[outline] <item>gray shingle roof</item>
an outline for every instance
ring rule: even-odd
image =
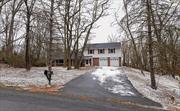
[[[115,42],[111,43],[99,43],[91,44],[87,44],[86,48],[89,49],[97,49],[104,48],[102,49],[113,48],[120,48],[121,47],[121,43],[119,42]]]

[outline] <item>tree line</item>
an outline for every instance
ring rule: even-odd
[[[0,0],[0,16],[1,14],[0,23],[0,59],[13,66],[24,67],[28,70],[30,70],[31,66],[36,65],[42,66],[47,64],[49,70],[52,70],[52,64],[54,57],[54,52],[64,53],[64,65],[67,69],[71,69],[71,59],[73,55],[75,58],[74,68],[78,69],[82,62],[83,57],[83,53],[86,45],[91,38],[92,30],[97,27],[96,22],[102,17],[107,15],[107,10],[109,6],[109,0],[48,0]]]
[[[167,74],[171,75],[175,78],[175,75],[180,75],[180,20],[179,16],[180,12],[180,1],[162,0],[123,0],[123,9],[126,15],[121,19],[119,19],[119,14],[117,13],[115,14],[116,22],[120,29],[121,33],[126,36],[123,40],[122,44],[123,58],[123,65],[129,66],[141,69],[143,74],[143,70],[150,71],[151,75],[151,86],[154,90],[158,87],[156,86],[155,73],[159,73],[163,75],[167,75]]]
[[[55,52],[64,53],[64,66],[71,70],[71,59],[74,55],[74,66],[77,70],[82,63],[83,57],[83,53],[88,42],[92,36],[92,30],[97,27],[96,23],[102,17],[107,15],[107,11],[110,4],[110,0],[37,0],[1,0],[0,5],[0,59],[13,66],[24,67],[28,70],[30,70],[31,66],[42,65],[48,65],[48,69],[52,71],[52,64]],[[155,77],[155,73],[159,73],[163,75],[168,74],[173,76],[180,75],[180,19],[179,15],[180,11],[180,1],[164,0],[123,0],[123,10],[126,15],[120,18],[121,12],[116,12],[115,17],[116,23],[120,30],[121,37],[124,36],[122,43],[123,61],[123,65],[141,69],[141,73],[144,70],[150,71],[151,85],[153,89],[157,89]],[[110,41],[117,40],[112,37]]]

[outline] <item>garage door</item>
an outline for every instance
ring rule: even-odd
[[[117,57],[111,57],[110,60],[110,65],[112,66],[119,67],[119,58]]]
[[[102,58],[100,58],[99,61],[99,65],[102,66],[108,66],[108,58],[104,57]]]

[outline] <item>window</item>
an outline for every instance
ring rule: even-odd
[[[56,64],[63,64],[65,62],[61,59],[57,59],[56,62]]]
[[[104,54],[105,52],[105,50],[103,49],[98,49],[98,54]]]
[[[115,48],[111,49],[108,49],[108,53],[115,53]]]
[[[85,60],[86,65],[87,64],[90,64],[91,66],[91,59],[89,59]]]
[[[93,49],[89,49],[88,52],[88,54],[94,54],[94,50]]]

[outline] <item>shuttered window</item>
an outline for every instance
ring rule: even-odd
[[[94,50],[93,49],[89,49],[88,52],[88,54],[94,54]]]
[[[108,49],[108,53],[115,53],[115,48],[111,49]]]
[[[105,52],[105,50],[103,49],[98,49],[98,54],[104,54]]]

